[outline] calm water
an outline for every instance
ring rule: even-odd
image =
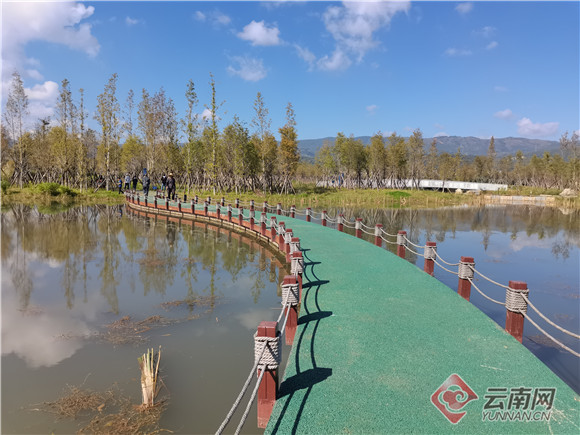
[[[529,300],[551,320],[561,326],[576,333],[580,332],[580,212],[547,207],[531,206],[500,206],[470,207],[466,206],[425,210],[385,209],[374,210],[350,208],[333,209],[327,208],[328,213],[333,219],[340,211],[351,221],[360,216],[368,227],[380,222],[387,233],[395,234],[400,230],[405,230],[409,239],[417,245],[425,245],[426,240],[437,242],[437,253],[449,263],[459,262],[461,256],[474,257],[478,271],[497,282],[507,285],[510,280],[527,282],[530,291]],[[580,359],[563,350],[546,338],[527,320],[524,324],[524,345],[576,391],[580,394]],[[486,300],[472,287],[470,300],[503,328],[505,324],[505,308]],[[580,352],[580,342],[548,325],[529,308],[528,314],[546,331],[576,352]],[[505,290],[489,283],[476,275],[476,285],[489,296],[500,301],[505,301]],[[458,278],[435,265],[435,277],[456,291]],[[424,259],[407,251],[406,258],[422,269]],[[383,243],[385,247],[396,254],[396,245]],[[374,241],[374,236],[362,234],[367,240]],[[354,230],[345,228],[346,232],[354,234]],[[414,246],[408,247],[421,253]],[[374,234],[373,229],[364,229]],[[313,208],[317,213],[323,210]],[[445,266],[453,271],[458,269]],[[397,238],[386,238],[393,241]]]
[[[20,206],[2,212],[2,433],[71,433],[83,426],[83,422],[58,421],[51,415],[32,410],[40,403],[58,399],[67,385],[81,385],[99,392],[114,384],[137,405],[141,399],[137,358],[149,347],[162,346],[162,371],[171,399],[160,425],[177,433],[214,433],[244,382],[253,361],[252,336],[260,320],[276,320],[280,305],[278,284],[287,271],[280,269],[280,260],[255,241],[240,239],[238,234],[204,225],[198,226],[129,214],[119,207],[79,208],[52,214]],[[467,207],[433,210],[342,210],[349,218],[362,217],[366,223],[382,223],[389,234],[405,228],[411,241],[422,245],[427,239],[438,242],[438,253],[449,262],[457,262],[460,256],[474,256],[478,270],[505,285],[510,279],[527,281],[531,299],[549,318],[568,329],[579,332],[580,215],[549,208],[504,206],[480,208]],[[579,359],[546,343],[532,325],[526,323],[524,345],[576,390],[580,391]],[[105,325],[126,316],[139,321],[156,314],[181,322],[144,332],[147,343],[115,345],[93,339],[92,335],[106,330]],[[503,327],[506,310],[487,301],[472,289],[471,301]],[[192,308],[163,309],[161,303],[197,297],[205,302]],[[504,290],[479,280],[480,288],[496,299],[504,300]],[[457,277],[436,267],[435,276],[454,289],[457,285]],[[547,330],[569,346],[580,351],[579,343],[547,326]],[[257,433],[256,412],[253,408],[244,433]],[[423,258],[409,255],[409,260],[422,267]]]
[[[32,410],[41,402],[58,400],[67,384],[103,392],[114,384],[137,405],[141,402],[140,373],[137,359],[148,348],[162,346],[161,368],[164,382],[170,395],[169,405],[160,425],[177,433],[213,433],[218,428],[238,393],[253,363],[253,334],[261,320],[276,320],[281,306],[277,283],[289,272],[282,269],[279,259],[258,243],[222,229],[219,234],[212,226],[182,224],[127,214],[120,208],[75,208],[59,214],[43,214],[27,207],[16,207],[2,214],[2,433],[74,433],[88,421],[59,421],[52,415]],[[107,331],[105,325],[126,316],[140,322],[153,314],[181,321],[143,333],[148,343],[116,345],[91,338],[91,334]],[[196,297],[203,298],[204,304],[191,308],[179,307],[166,310],[159,304]],[[253,408],[244,428],[245,433],[256,433],[256,412]],[[241,414],[237,414],[231,424],[235,428]]]

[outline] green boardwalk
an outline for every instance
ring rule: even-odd
[[[320,434],[361,433],[580,433],[580,398],[530,352],[478,309],[444,285],[406,261],[367,242],[318,224],[281,217],[301,241],[305,262],[304,287],[298,327],[279,395],[265,433],[305,433]],[[507,388],[506,409],[511,388],[531,388],[557,388],[550,422],[482,422],[482,414],[489,388]],[[460,409],[467,413],[459,423],[452,425],[431,402],[431,395],[454,373],[458,374],[479,397]]]

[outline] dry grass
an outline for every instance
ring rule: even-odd
[[[96,338],[116,345],[133,344],[135,345],[147,342],[148,338],[142,334],[156,327],[160,327],[179,322],[181,320],[171,320],[159,315],[155,315],[140,321],[134,321],[130,316],[126,316],[107,325],[107,331],[95,334]]]
[[[196,307],[207,307],[212,305],[216,301],[217,297],[208,297],[198,296],[196,297],[190,297],[183,300],[178,300],[167,302],[160,304],[161,307],[167,311],[173,308],[176,308],[182,306],[187,306],[190,310]]]
[[[88,414],[92,412],[102,412],[105,407],[114,404],[116,400],[114,390],[110,389],[103,393],[94,392],[88,389],[84,389],[74,386],[67,386],[64,396],[55,401],[43,403],[41,409],[47,412],[53,413],[63,418],[71,418],[75,419],[80,416]]]

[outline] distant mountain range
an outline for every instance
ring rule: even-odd
[[[558,141],[552,141],[512,137],[505,138],[494,138],[494,144],[496,151],[498,157],[515,154],[520,149],[526,156],[530,156],[534,154],[541,155],[546,151],[552,153],[560,149],[560,145]],[[452,154],[456,153],[459,147],[464,156],[486,155],[490,144],[490,139],[482,139],[473,137],[447,136],[437,137],[437,148],[439,153],[446,152]],[[306,159],[312,159],[320,148],[326,142],[333,145],[336,137],[327,137],[325,138],[300,140],[298,144],[302,157]],[[425,148],[426,154],[430,147],[433,138],[424,138]],[[370,144],[371,136],[354,137],[361,140],[366,145]]]

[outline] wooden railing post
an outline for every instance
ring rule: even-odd
[[[293,234],[292,229],[287,229],[285,230],[284,239],[285,247],[286,261],[290,263],[290,243],[293,236]]]
[[[277,203],[277,207],[276,212],[277,215],[281,215],[282,211],[282,207],[281,203]]]
[[[343,232],[343,222],[344,216],[341,214],[339,214],[337,218],[337,227],[338,231]]]
[[[458,270],[458,294],[462,296],[465,299],[469,301],[470,297],[471,285],[470,279],[473,279],[474,273],[472,268],[475,265],[473,257],[466,257],[463,256],[460,258],[460,262]]]
[[[251,207],[249,214],[250,229],[253,230],[254,230],[254,225],[255,211],[253,207]]]
[[[239,224],[242,228],[243,226],[243,208],[238,208],[239,214],[238,219],[239,217]]]
[[[278,240],[279,250],[284,253],[286,252],[285,243],[285,221],[284,223],[283,221],[279,223],[278,230]]]
[[[287,275],[283,277],[282,292],[282,305],[286,302],[286,306],[284,309],[284,316],[288,315],[285,331],[286,340],[285,341],[287,345],[292,345],[297,327],[298,313],[298,304],[300,300],[299,285],[297,277],[293,275]]]
[[[261,230],[260,232],[262,236],[266,236],[266,225],[267,213],[262,211],[260,220],[261,226]]]
[[[383,225],[381,224],[376,224],[375,227],[375,245],[381,247],[382,247],[382,244],[381,233]]]
[[[433,277],[434,271],[434,261],[436,257],[436,251],[437,249],[436,242],[427,241],[424,251],[424,271]]]
[[[258,427],[263,428],[267,426],[271,413],[275,403],[278,389],[278,369],[264,368],[265,372],[261,382],[258,388],[257,409],[257,419]],[[278,336],[278,323],[271,321],[262,321],[258,327],[256,337],[263,337],[274,338]],[[258,369],[257,375],[260,375],[260,369]],[[268,347],[265,352],[269,352]]]
[[[232,205],[230,204],[228,204],[227,209],[228,222],[232,223]]]
[[[322,226],[327,226],[327,211],[323,209],[321,218],[322,222]]]
[[[277,221],[275,216],[273,216],[271,217],[270,226],[270,238],[274,243],[276,240],[276,227]]]
[[[311,208],[307,208],[306,211],[306,220],[307,222],[311,222]]]
[[[362,218],[356,218],[355,229],[355,234],[357,238],[362,238]]]
[[[403,230],[399,230],[397,236],[397,255],[402,258],[405,258],[406,250],[406,242],[405,240],[407,232]]]
[[[290,211],[290,217],[295,218],[296,205],[292,205]]]
[[[265,213],[269,212],[268,211],[268,205],[266,201],[264,201],[263,204],[263,208],[262,212]]]
[[[526,282],[516,281],[509,281],[508,289],[506,289],[506,299],[505,303],[506,307],[506,319],[505,330],[521,343],[523,339],[524,321],[524,316],[522,312],[527,313],[527,302],[521,296],[522,294],[527,297],[529,293],[529,290]]]

